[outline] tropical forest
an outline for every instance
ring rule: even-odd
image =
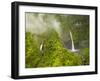
[[[89,57],[89,17],[88,15],[70,14],[62,14],[46,13],[42,13],[26,12],[25,15],[25,31],[26,29],[25,36],[25,67],[27,68],[50,67],[75,66],[82,66],[89,65],[90,62],[88,61],[90,60]]]

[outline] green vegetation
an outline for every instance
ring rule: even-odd
[[[50,14],[42,14],[42,15],[38,13],[27,13],[26,16],[26,20],[28,20],[28,22],[25,24],[29,26],[27,28],[26,26],[25,41],[25,67],[28,68],[45,67],[50,67],[67,66],[74,66],[85,65],[89,65],[89,16],[73,15],[68,15]],[[71,48],[71,41],[69,33],[69,31],[71,31],[73,35],[74,45],[75,43],[75,48],[79,50],[76,52],[72,52],[70,48]],[[42,50],[40,50],[41,44],[43,45],[42,48]],[[32,22],[32,23],[30,26],[29,21]],[[38,22],[40,24],[35,24]],[[32,27],[34,27],[34,31],[32,28]],[[36,27],[37,30],[35,30]],[[38,20],[33,20],[36,19]],[[42,27],[43,29],[40,28]],[[60,31],[59,29],[60,26]]]
[[[80,50],[81,60],[82,58],[82,64],[84,65],[88,65],[89,63],[89,48],[83,48],[85,49]]]

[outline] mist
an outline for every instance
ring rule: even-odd
[[[48,31],[51,29],[54,29],[58,34],[60,37],[61,29],[60,24],[62,24],[58,21],[57,21],[56,17],[52,14],[38,13],[29,13],[27,12],[25,16],[27,17],[25,17],[26,19],[26,32],[30,32],[34,34],[37,34],[38,35]]]

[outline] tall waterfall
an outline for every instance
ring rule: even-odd
[[[71,30],[70,32],[69,30],[71,39],[72,48],[71,46],[71,51],[74,52],[79,51],[75,49],[73,38]]]

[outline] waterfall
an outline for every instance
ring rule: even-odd
[[[73,38],[71,30],[70,32],[69,30],[71,39],[72,48],[71,46],[71,51],[74,52],[79,51],[75,49]]]
[[[43,42],[40,46],[40,51],[44,50],[43,49]]]

